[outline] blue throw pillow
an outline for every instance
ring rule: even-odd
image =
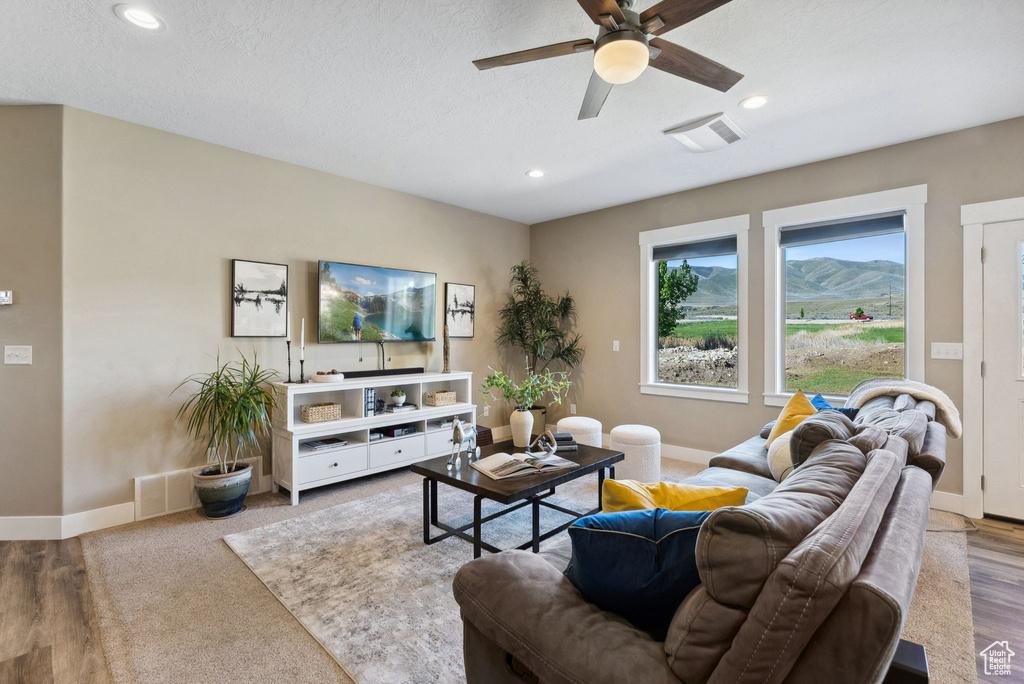
[[[833,407],[820,393],[810,399],[811,404],[819,411],[830,410],[838,411],[842,413],[852,420],[855,418],[859,410],[858,408]]]
[[[565,574],[588,600],[601,608],[621,615],[637,626],[654,628],[667,626],[681,602],[700,582],[695,560],[696,539],[701,525],[711,511],[684,512],[654,509],[600,514],[579,518],[568,529],[572,545],[572,557]]]

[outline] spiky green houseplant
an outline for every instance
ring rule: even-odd
[[[231,477],[239,473],[238,460],[241,454],[259,448],[259,437],[270,434],[271,416],[275,401],[274,394],[266,385],[278,375],[275,370],[261,368],[255,350],[251,360],[243,354],[240,361],[221,363],[218,354],[214,371],[192,375],[179,384],[175,391],[187,386],[194,386],[195,390],[178,410],[176,419],[185,423],[187,434],[206,445],[207,452],[214,451],[218,463],[195,474],[197,490],[209,517],[221,517],[237,512],[248,490],[249,478],[248,466],[244,477]]]

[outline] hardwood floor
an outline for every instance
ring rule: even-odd
[[[1011,650],[1017,653],[1017,662],[1012,662],[1013,672],[1011,676],[985,676],[979,664],[978,675],[979,681],[999,683],[1024,681],[1024,526],[1000,520],[985,519],[978,522],[979,531],[968,535],[968,546],[976,653],[997,641],[1007,641]]]
[[[74,538],[61,541],[0,542],[0,682],[7,684],[34,684],[74,682],[97,683],[109,680],[91,595],[86,577],[80,540]]]
[[[94,683],[109,681],[90,591],[86,580],[81,545],[77,538],[63,541],[31,542],[0,542],[0,682],[7,684],[37,684],[73,682]],[[988,519],[979,522],[979,531],[967,535],[971,583],[976,653],[995,641],[1006,640],[1020,655],[1020,664],[1014,663],[1014,677],[985,677],[979,668],[979,681],[1003,684],[1009,681],[1024,681],[1024,525]]]

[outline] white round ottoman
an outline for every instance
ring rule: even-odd
[[[655,483],[660,481],[661,444],[659,431],[653,427],[627,424],[614,427],[610,434],[610,449],[623,452],[626,459],[615,465],[615,479],[630,479],[645,483]]]
[[[576,416],[570,416],[559,420],[556,427],[556,432],[563,433],[569,433],[578,444],[583,444],[600,448],[602,444],[602,427],[601,422],[591,418]]]

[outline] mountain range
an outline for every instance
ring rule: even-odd
[[[893,295],[904,295],[904,265],[886,260],[877,260],[864,262],[840,260],[828,257],[786,262],[786,288],[788,301],[850,300],[887,296],[891,285]],[[692,266],[691,270],[699,276],[698,290],[685,301],[684,306],[724,306],[735,305],[737,301],[737,270],[733,268]]]

